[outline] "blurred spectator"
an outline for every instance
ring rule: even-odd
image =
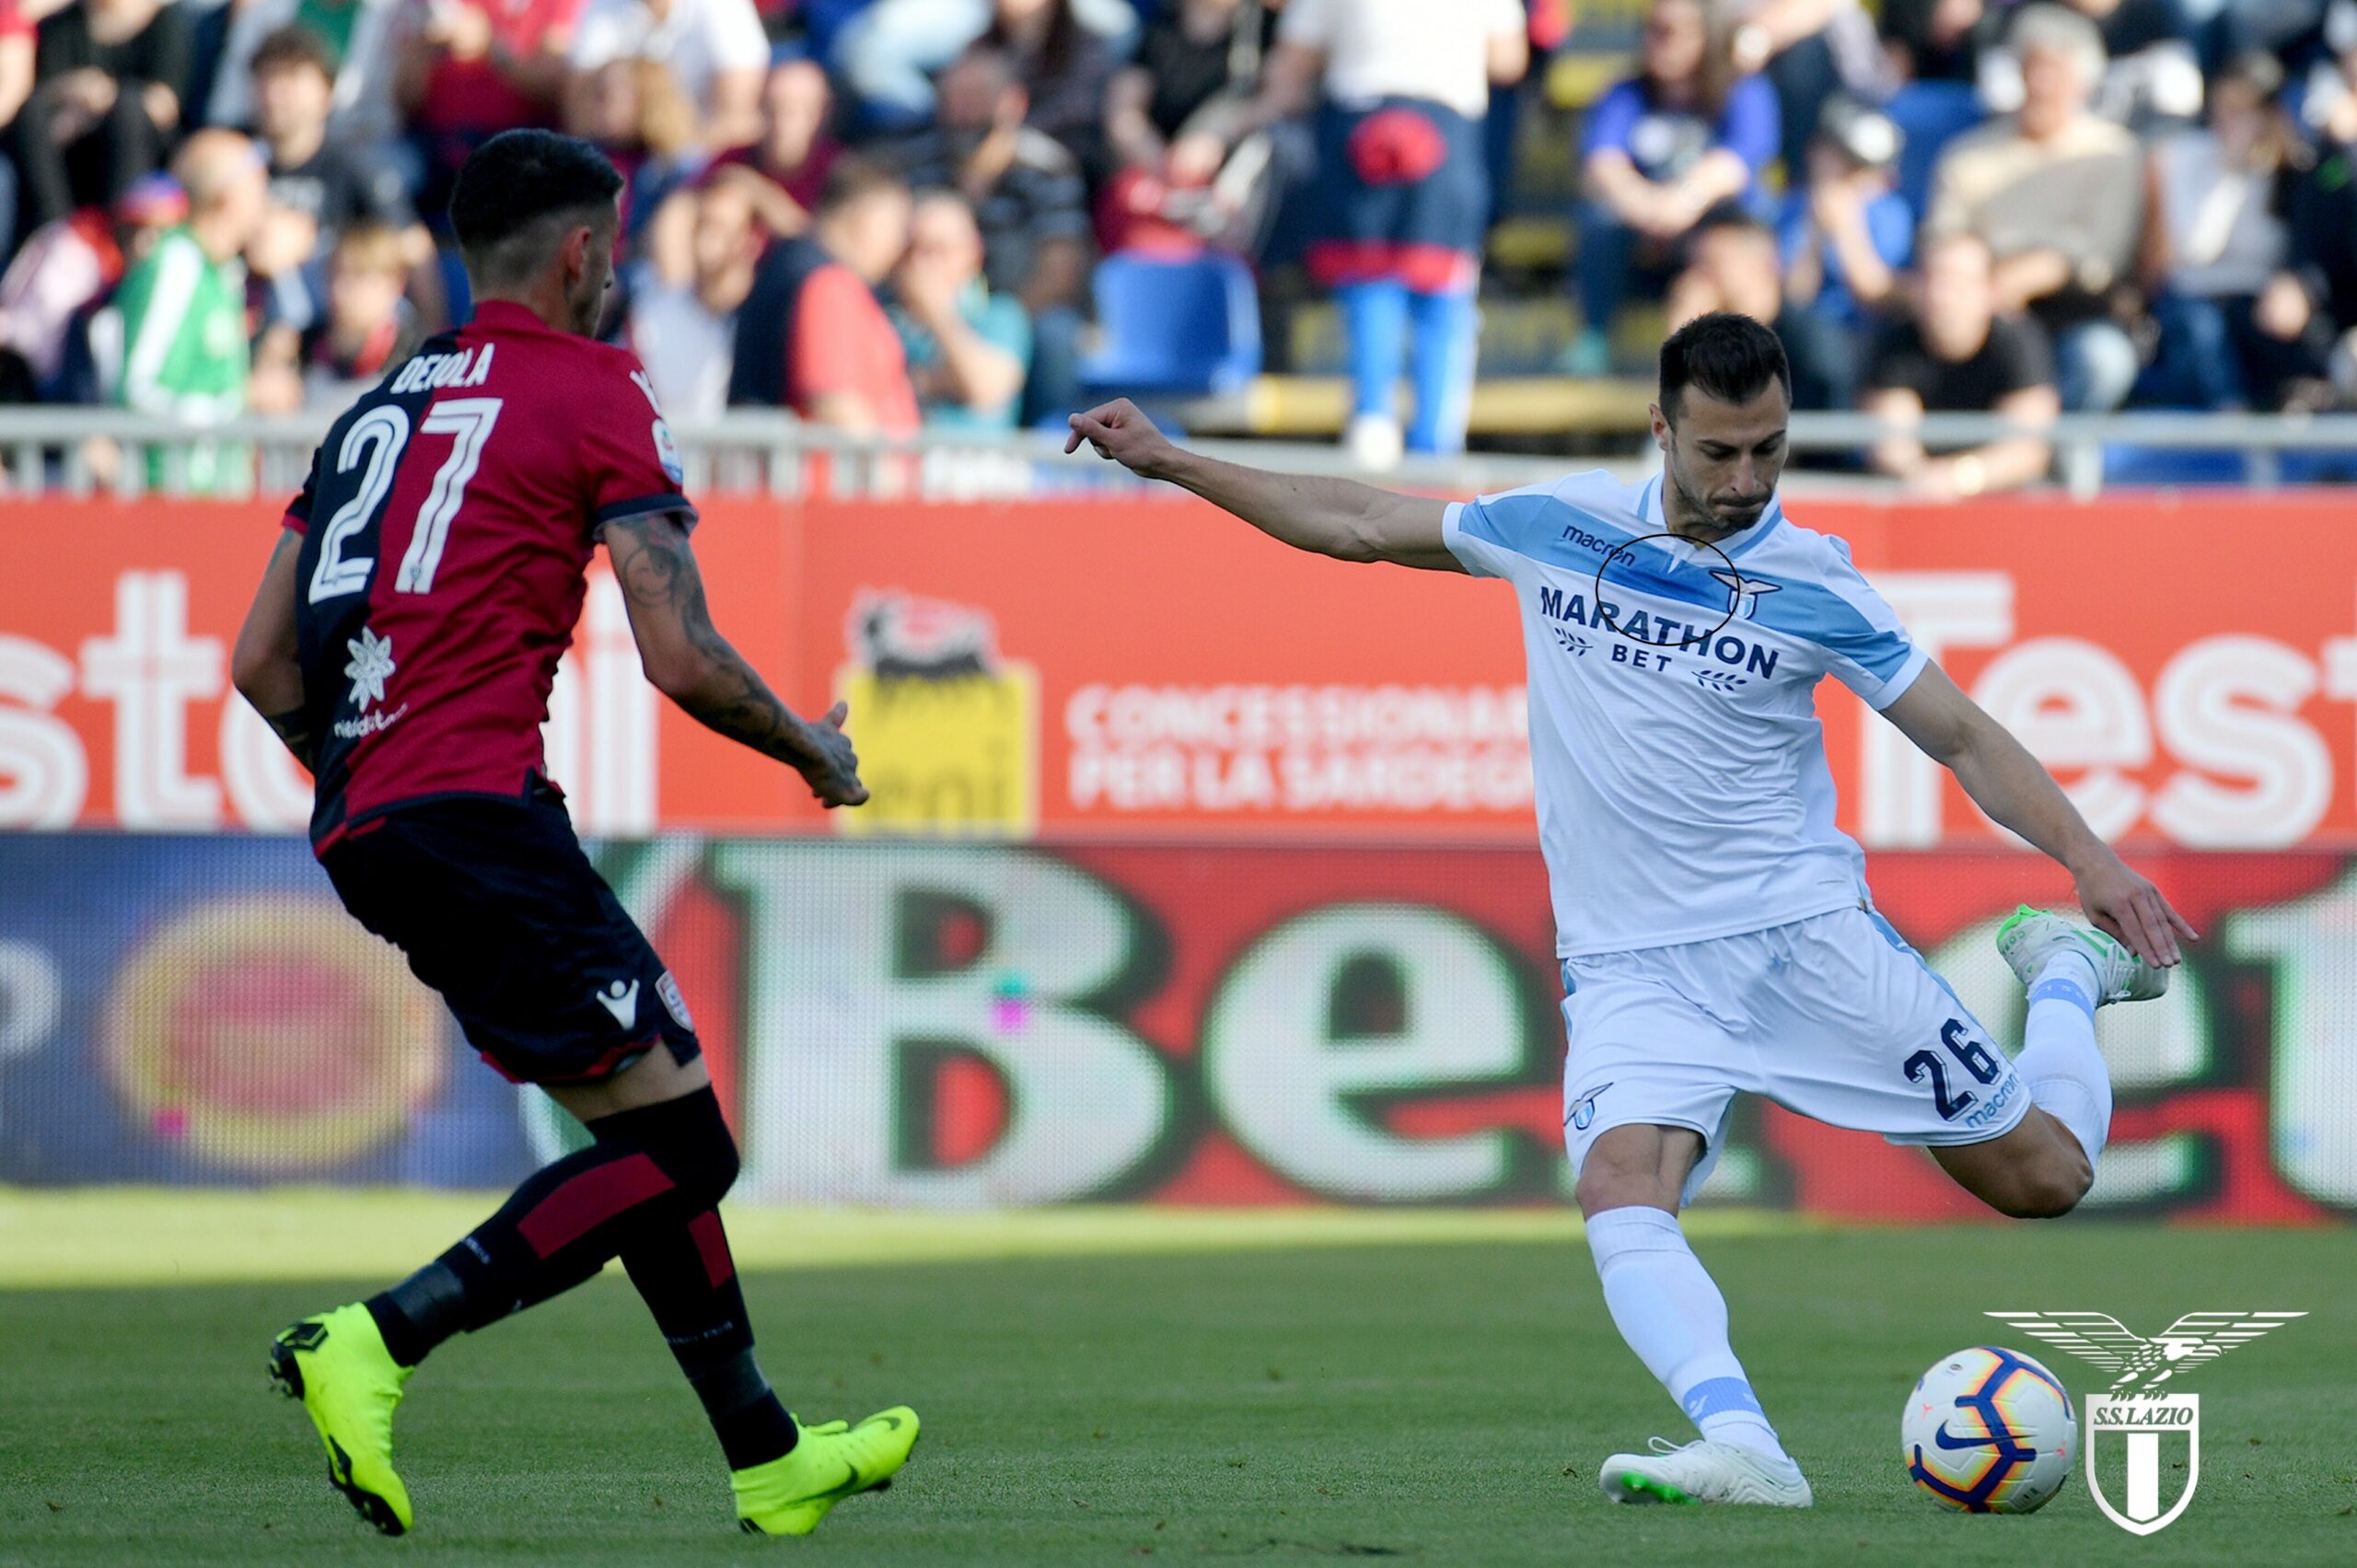
[[[1118,172],[1106,185],[1098,211],[1098,231],[1107,250],[1160,244],[1210,242],[1248,254],[1255,250],[1274,188],[1272,131],[1242,135],[1277,16],[1262,0],[1177,0],[1144,33],[1136,64],[1115,75],[1106,97],[1105,138]]]
[[[394,71],[394,22],[402,0],[226,0],[227,33],[204,108],[205,123],[241,128],[255,122],[252,63],[263,41],[285,27],[300,28],[319,41],[333,85],[330,116],[336,142],[354,155],[372,153],[401,129],[392,99]]]
[[[48,223],[83,205],[110,205],[141,176],[157,168],[181,118],[180,94],[189,62],[189,24],[183,8],[162,0],[78,0],[44,17],[38,29],[35,87],[16,122],[17,157],[25,187],[25,214],[33,223]]]
[[[456,171],[474,147],[504,129],[555,126],[581,0],[401,0],[402,8],[396,19],[394,99],[409,126],[419,172],[412,186],[418,191],[421,208],[438,227]]]
[[[1078,134],[1075,151],[1084,151],[1099,116],[1103,86],[1135,36],[1139,17],[1130,0],[877,0],[842,29],[836,62],[868,128],[887,134],[919,130],[933,115],[936,96],[931,77],[985,35],[1015,51],[1022,64],[1021,77],[1033,91],[1033,124],[1052,135]],[[1065,30],[1075,22],[1085,37]]]
[[[1880,52],[1874,24],[1857,0],[1728,0],[1734,26],[1729,41],[1735,67],[1741,74],[1761,74],[1776,93],[1780,112],[1779,146],[1789,180],[1798,182],[1826,101],[1839,91],[1869,92],[1884,86],[1887,65]]]
[[[1782,233],[1785,306],[1777,324],[1792,366],[1794,407],[1810,410],[1845,410],[1852,408],[1869,317],[1889,298],[1912,256],[1915,225],[1907,203],[1893,189],[1893,172],[1900,148],[1899,132],[1888,118],[1843,96],[1828,100],[1819,136],[1808,148],[1809,176],[1805,188],[1791,196]]]
[[[897,145],[897,158],[914,186],[954,188],[973,205],[984,235],[989,279],[993,291],[1016,294],[1033,312],[1077,303],[1086,284],[1088,226],[1086,186],[1078,163],[1062,145],[1025,123],[1028,95],[1014,78],[1012,63],[1003,52],[980,44],[942,72],[937,128]]]
[[[698,188],[677,194],[666,207],[687,215],[690,266],[679,281],[652,280],[633,290],[628,329],[628,343],[643,362],[667,416],[690,421],[714,420],[724,413],[729,402],[737,316],[752,290],[765,239],[757,218],[759,178],[744,168],[726,168]]]
[[[668,68],[652,60],[622,55],[572,75],[565,87],[563,129],[598,145],[623,176],[621,236],[624,250],[633,249],[651,213],[700,168],[699,130],[694,110]]]
[[[907,251],[912,199],[902,177],[877,163],[847,156],[833,168],[808,236],[780,239],[761,261],[749,295],[737,313],[729,394],[731,405],[788,406],[806,420],[849,433],[908,436],[919,429],[920,416],[900,341],[875,292]]]
[[[85,208],[34,231],[0,278],[0,402],[20,403],[95,392],[65,386],[75,333],[87,328],[87,313],[112,291],[128,268],[144,258],[164,233],[187,221],[188,198],[172,177],[158,171],[135,181],[111,209]],[[79,345],[87,376],[87,343]]]
[[[1586,118],[1583,150],[1584,196],[1578,213],[1577,286],[1584,325],[1566,355],[1565,369],[1579,376],[1608,371],[1610,324],[1633,285],[1657,283],[1674,260],[1679,241],[1705,212],[1722,202],[1752,199],[1760,170],[1776,156],[1781,133],[1775,91],[1762,76],[1738,73],[1724,17],[1701,0],[1651,0],[1644,26],[1638,75],[1606,92]]]
[[[830,133],[833,96],[824,72],[809,61],[788,59],[771,68],[761,96],[761,133],[752,146],[724,155],[724,162],[739,163],[762,176],[767,191],[760,192],[761,221],[775,233],[797,232],[808,223],[808,212],[823,190],[829,168],[843,149]]]
[[[2357,322],[2357,5],[2340,3],[2328,11],[2325,33],[2334,57],[2316,65],[2305,83],[2300,111],[2316,142],[2309,159],[2288,174],[2285,209],[2293,260],[2308,297],[2316,303],[2335,331],[2346,335]],[[2357,362],[2352,362],[2345,345],[2334,355],[2335,377],[2344,401],[2357,400]]]
[[[1883,0],[1877,14],[1877,28],[1891,73],[1898,82],[1972,82],[1995,24],[1983,0]]]
[[[205,130],[190,136],[174,160],[174,172],[190,199],[187,224],[164,233],[150,254],[129,270],[92,340],[111,402],[200,426],[233,418],[245,411],[250,361],[241,254],[255,235],[267,203],[267,176],[261,152],[246,137],[226,130]],[[235,489],[249,479],[243,449],[201,441],[150,452],[149,484],[177,484],[198,494]]]
[[[2292,124],[2271,100],[2282,73],[2270,57],[2259,55],[2239,60],[2212,83],[2206,127],[2168,134],[2152,146],[2142,272],[2161,332],[2158,354],[2138,389],[2141,401],[2199,408],[2280,407],[2295,389],[2312,393],[2326,375],[2330,333],[2290,265],[2290,229],[2276,209],[2276,186],[2299,149]]]
[[[389,225],[364,219],[343,229],[329,261],[326,308],[300,333],[285,331],[267,338],[257,358],[250,401],[257,412],[342,412],[414,349],[424,334],[405,298],[411,261],[406,235]]]
[[[645,59],[665,66],[676,84],[680,97],[697,116],[696,145],[714,149],[747,145],[757,140],[761,131],[760,98],[772,51],[751,0],[586,0],[574,37],[570,61],[575,72],[591,73],[619,60]]]
[[[258,345],[273,334],[298,334],[311,324],[324,292],[324,273],[319,273],[315,289],[312,266],[322,255],[320,226],[311,211],[281,203],[267,187],[263,209],[241,253],[245,273],[246,320],[250,339]],[[281,412],[257,403],[258,412]]]
[[[1686,264],[1670,284],[1665,298],[1665,332],[1669,332],[1704,314],[1726,310],[1779,329],[1783,298],[1776,234],[1764,221],[1737,205],[1727,203],[1713,210],[1691,230],[1685,248]]]
[[[984,43],[968,52],[941,74],[938,128],[900,144],[898,156],[913,186],[955,189],[973,206],[984,238],[986,275],[991,291],[1017,297],[1034,324],[1034,356],[1026,405],[1036,417],[1061,409],[1077,397],[1079,343],[1090,259],[1086,188],[1077,161],[1067,148],[1026,122],[1028,99],[1005,53]]]
[[[1092,168],[1102,165],[1101,129],[1106,94],[1118,60],[1106,41],[1083,24],[1074,0],[994,0],[993,18],[981,41],[1006,52],[1028,98],[1028,125],[1057,140]]]
[[[1898,426],[1913,425],[1927,412],[1993,412],[2033,429],[2051,424],[2060,406],[2049,343],[2035,319],[2000,312],[1993,260],[1986,242],[1968,232],[1927,239],[1920,296],[1913,317],[1888,324],[1875,343],[1864,377],[1864,410]],[[1898,433],[1876,444],[1871,458],[1876,470],[1900,478],[1917,494],[1933,498],[1955,498],[2022,487],[2045,476],[2051,459],[2045,437],[2026,433],[1968,447],[1930,450],[1911,435]]]
[[[307,216],[316,232],[296,262],[298,273],[324,260],[345,226],[365,219],[401,235],[413,291],[428,326],[439,326],[443,314],[443,285],[432,242],[397,171],[386,161],[370,159],[352,141],[331,138],[335,75],[327,48],[311,30],[291,25],[264,37],[252,52],[254,128],[269,157],[272,207]],[[306,277],[305,285],[316,289],[324,285],[324,274]]]
[[[2090,112],[2086,104],[2105,59],[2100,40],[2086,18],[2056,4],[2026,6],[2008,35],[2022,73],[2024,97],[2018,115],[1967,133],[1949,145],[1937,168],[1927,226],[1935,234],[1971,233],[1983,240],[1996,260],[1995,284],[2002,310],[2030,309],[2053,337],[2062,406],[2073,412],[2107,412],[2119,407],[2136,379],[2140,355],[2120,319],[2133,312],[2131,280],[2142,220],[2142,150],[2128,131]]]
[[[10,133],[30,96],[35,77],[36,28],[17,0],[0,0],[0,133]],[[0,258],[12,254],[15,245],[20,184],[11,142],[0,143]]]
[[[2108,62],[2096,94],[2096,109],[2107,117],[2142,129],[2154,121],[2187,121],[2200,115],[2205,87],[2195,47],[2195,24],[2184,0],[2063,0],[2073,9],[2096,24]]]
[[[984,245],[974,214],[963,197],[951,191],[937,190],[923,192],[916,201],[909,251],[894,276],[892,319],[900,337],[925,424],[966,433],[1002,432],[1016,428],[1032,344],[1030,319],[1017,298],[992,292],[983,275]]]
[[[1313,278],[1338,294],[1349,340],[1354,410],[1345,440],[1363,462],[1381,468],[1398,460],[1404,436],[1394,411],[1401,362],[1408,359],[1417,401],[1403,445],[1421,453],[1462,450],[1479,354],[1475,293],[1492,206],[1482,132],[1492,83],[1517,80],[1528,65],[1527,18],[1521,0],[1475,0],[1449,8],[1407,0],[1292,0],[1283,12],[1251,130],[1290,118],[1323,89],[1318,135],[1321,215],[1307,259]]]
[[[656,278],[672,287],[685,284],[693,273],[701,187],[730,168],[759,177],[741,182],[758,225],[774,237],[804,233],[829,169],[842,149],[829,133],[832,96],[823,71],[807,60],[782,60],[769,74],[762,91],[762,133],[753,146],[726,152],[708,165],[695,185],[668,195],[642,232],[641,250]]]

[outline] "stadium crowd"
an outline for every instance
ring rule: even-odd
[[[2032,427],[2065,409],[2316,409],[2357,400],[2357,0],[1624,0],[1608,16],[1543,0],[0,0],[0,401],[113,404],[189,420],[333,408],[467,306],[442,212],[465,154],[504,128],[555,125],[605,147],[627,177],[612,336],[635,349],[674,418],[765,404],[846,431],[993,430],[1057,416],[1091,390],[1092,270],[1105,255],[1229,255],[1334,301],[1353,395],[1349,444],[1369,462],[1462,446],[1471,401],[1490,226],[1529,198],[1515,170],[1533,134],[1573,136],[1564,287],[1576,316],[1551,368],[1576,377],[1640,368],[1616,354],[1616,321],[1669,324],[1722,307],[1771,321],[1788,347],[1802,408],[2002,412]],[[1926,493],[1965,494],[2033,481],[2049,464],[2035,433],[1958,452],[1887,440],[1871,461]],[[1550,54],[1597,50],[1615,48],[1595,92],[1544,95],[1576,122],[1538,112]]]

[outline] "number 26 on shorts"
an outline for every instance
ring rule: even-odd
[[[1954,1121],[1978,1102],[1978,1097],[1970,1088],[1952,1095],[1947,1063],[1936,1052],[1927,1048],[1911,1054],[1902,1065],[1909,1081],[1920,1083],[1929,1076],[1938,1114],[1945,1121]],[[1941,1038],[1948,1052],[1980,1086],[1993,1083],[2001,1072],[2000,1064],[1985,1045],[1971,1037],[1962,1019],[1951,1018],[1941,1028]]]

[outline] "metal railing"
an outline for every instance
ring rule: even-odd
[[[944,500],[1018,499],[1138,490],[1141,481],[1086,455],[1065,457],[1060,438],[1029,431],[1003,436],[928,435],[910,439],[856,437],[804,424],[786,413],[746,410],[715,421],[675,425],[689,492]],[[7,495],[192,494],[183,459],[193,449],[210,450],[224,479],[203,493],[229,498],[285,496],[299,488],[330,418],[239,419],[200,429],[121,410],[60,406],[0,409],[0,451]],[[2102,488],[2107,447],[2240,454],[2247,485],[2263,489],[2283,482],[2283,457],[2291,453],[2343,455],[2357,473],[2357,415],[2274,416],[2235,414],[2138,413],[2112,416],[2070,416],[2033,432],[1988,414],[1933,414],[1905,432],[1934,447],[1963,447],[2026,432],[2052,444],[2059,483],[2073,494],[2089,495]],[[1634,449],[1619,459],[1474,454],[1411,459],[1382,474],[1369,474],[1339,445],[1213,439],[1190,443],[1197,450],[1290,471],[1373,478],[1402,489],[1472,494],[1548,481],[1576,466],[1643,470],[1655,459]],[[1798,455],[1860,454],[1896,430],[1863,414],[1794,414],[1790,443]],[[1827,474],[1800,470],[1787,488],[1874,493],[1892,487],[1860,471]]]
[[[2269,490],[2283,482],[2283,459],[2288,453],[2341,455],[2357,459],[2357,414],[2270,414],[2172,412],[2132,412],[2108,415],[2066,415],[2049,426],[2027,427],[1991,414],[1928,414],[1919,425],[1897,427],[1860,413],[1794,414],[1789,441],[1795,453],[1858,453],[1890,436],[1908,435],[1933,447],[1957,448],[2025,435],[2047,440],[2054,449],[2056,480],[2073,495],[2092,495],[2103,488],[2107,447],[2126,447],[2176,453],[2230,453],[2241,457],[2246,487]]]
[[[743,411],[716,421],[675,424],[688,494],[825,494],[845,497],[989,501],[1141,489],[1145,482],[1088,454],[1067,457],[1061,438],[1032,431],[996,436],[928,434],[911,438],[855,436],[804,424],[785,412]],[[0,463],[6,466],[6,495],[205,494],[220,498],[282,497],[300,488],[330,416],[249,417],[197,427],[117,409],[55,406],[0,410]],[[1558,476],[1566,469],[1562,459],[1469,455],[1461,458],[1412,459],[1379,477],[1403,488],[1468,493],[1510,488]],[[1298,472],[1362,475],[1364,471],[1338,446],[1236,440],[1190,442],[1195,449]],[[210,487],[189,484],[181,458],[194,447],[228,456],[215,465],[225,479]]]

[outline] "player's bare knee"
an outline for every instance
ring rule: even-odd
[[[2068,1153],[2026,1164],[2014,1173],[1999,1193],[1984,1194],[1984,1199],[2008,1217],[2025,1219],[2055,1219],[2073,1212],[2092,1186],[2092,1171],[2083,1154],[2074,1149]]]
[[[1589,1216],[1620,1207],[1645,1206],[1678,1212],[1686,1172],[1691,1168],[1699,1142],[1689,1132],[1652,1126],[1631,1125],[1612,1128],[1598,1137],[1584,1157],[1574,1192],[1584,1215]]]
[[[1675,1207],[1675,1195],[1663,1202],[1658,1182],[1650,1170],[1639,1171],[1591,1162],[1584,1167],[1574,1191],[1583,1215],[1590,1217],[1613,1209],[1634,1206]]]

